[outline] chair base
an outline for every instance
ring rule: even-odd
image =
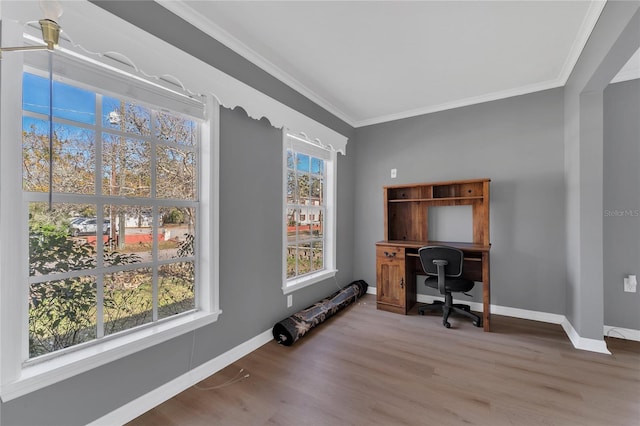
[[[461,304],[453,304],[451,295],[449,294],[445,296],[445,302],[437,300],[430,304],[423,305],[418,309],[418,313],[423,316],[426,311],[441,311],[443,315],[442,323],[446,328],[450,328],[451,324],[448,322],[448,318],[451,313],[454,312],[472,319],[474,327],[482,327],[482,318],[471,311],[469,305]]]

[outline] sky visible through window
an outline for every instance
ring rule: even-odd
[[[95,93],[90,91],[75,87],[57,81],[53,81],[53,116],[87,124],[95,124],[96,110]],[[24,73],[23,88],[23,110],[49,115],[49,79],[27,73]]]

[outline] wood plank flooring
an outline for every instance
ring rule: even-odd
[[[607,343],[612,356],[573,349],[561,326],[492,315],[492,332],[486,333],[462,317],[452,317],[452,329],[444,329],[437,314],[419,316],[414,311],[406,316],[375,310],[375,296],[368,295],[316,328],[289,348],[272,341],[200,383],[199,387],[224,386],[211,390],[190,388],[129,423],[133,426],[164,425],[457,425],[621,425],[640,425],[640,342],[608,338]]]

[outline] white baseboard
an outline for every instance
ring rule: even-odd
[[[564,315],[507,307],[496,305],[491,305],[491,313],[495,314],[549,323],[560,324],[575,348],[578,349],[601,353],[610,354],[606,346],[606,342],[603,340],[583,338],[579,335],[570,322]],[[627,339],[640,341],[640,331],[636,330],[605,326],[603,335]],[[471,309],[480,313],[483,309],[482,303],[464,300],[465,299],[454,299],[454,303],[463,303],[469,305]],[[435,300],[443,300],[442,297],[421,294],[417,294],[417,301],[421,303],[431,303]],[[368,294],[376,295],[376,287],[369,286],[367,290]]]
[[[548,313],[501,306],[497,305],[491,305],[490,308],[492,314],[501,315],[518,318],[556,324],[560,324],[564,321],[565,316],[557,314]],[[454,303],[462,303],[470,306],[472,310],[479,312],[483,312],[483,305],[479,302],[475,302],[463,299],[454,299]],[[417,301],[421,303],[431,303],[435,300],[445,300],[441,297],[419,294],[417,296]]]
[[[586,338],[581,337],[574,328],[568,319],[564,318],[566,319],[560,324],[576,349],[584,350],[601,353],[607,354],[611,354],[609,350],[607,349],[606,342],[602,340]]]
[[[609,337],[619,338],[623,339],[628,340],[640,341],[640,330],[629,329],[620,327],[609,326],[605,325],[603,332],[604,336]]]
[[[215,373],[262,346],[274,338],[270,329],[264,332],[190,371],[113,411],[89,424],[91,426],[109,426],[125,424],[204,379]]]

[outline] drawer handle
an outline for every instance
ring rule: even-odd
[[[390,253],[386,251],[384,251],[384,255],[387,257],[395,257],[397,253],[395,252]]]

